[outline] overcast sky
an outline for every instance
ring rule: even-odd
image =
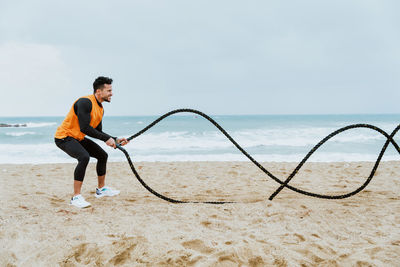
[[[1,95],[0,116],[63,116],[78,97],[92,93],[92,81],[101,74],[114,79],[113,88],[114,94],[111,104],[105,104],[106,115],[160,115],[173,109],[186,107],[198,109],[210,114],[293,114],[400,113],[400,6],[399,1],[376,0],[342,1],[231,1],[152,0],[101,1],[97,0],[63,1],[46,0],[38,1],[5,1],[0,1],[0,69]]]

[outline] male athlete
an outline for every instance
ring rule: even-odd
[[[55,133],[55,141],[56,145],[70,156],[77,159],[78,163],[74,172],[74,193],[71,199],[70,204],[80,208],[84,208],[92,205],[85,200],[81,194],[81,189],[86,169],[91,156],[97,159],[96,169],[98,177],[98,184],[95,195],[98,198],[105,196],[114,196],[121,192],[105,186],[106,165],[108,156],[106,152],[97,144],[93,141],[85,137],[85,135],[104,141],[109,146],[115,148],[117,143],[124,145],[128,143],[127,139],[112,137],[102,131],[102,118],[104,113],[102,103],[111,101],[112,91],[112,79],[100,76],[94,81],[93,85],[94,93],[91,95],[82,97],[75,101],[66,117]]]

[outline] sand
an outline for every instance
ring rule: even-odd
[[[279,185],[248,162],[147,162],[135,163],[138,170],[146,182],[157,191],[170,197],[182,200],[203,201],[225,200],[240,202],[220,205],[200,204],[171,204],[152,195],[142,187],[133,175],[127,163],[108,163],[107,184],[122,191],[117,197],[96,199],[93,195],[96,185],[95,166],[92,162],[87,171],[82,194],[93,206],[81,210],[69,205],[72,187],[72,174],[76,164],[14,165],[0,165],[1,194],[0,221],[0,266],[220,266],[400,266],[400,166],[399,162],[383,162],[379,167],[376,176],[364,191],[350,198],[339,200],[324,200],[306,196],[284,189],[272,202],[267,199]],[[373,163],[363,162],[359,163],[307,163],[290,184],[312,192],[335,194],[350,192],[363,183],[371,170]],[[283,180],[295,167],[296,163],[263,163],[265,167]]]

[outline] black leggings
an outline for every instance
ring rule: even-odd
[[[70,156],[77,159],[78,163],[75,169],[74,174],[74,180],[80,181],[82,182],[84,178],[87,166],[89,162],[90,157],[93,157],[97,159],[96,171],[98,176],[102,176],[106,174],[106,165],[108,156],[106,152],[97,144],[93,141],[89,139],[85,138],[81,141],[79,141],[71,137],[65,137],[67,138],[59,139],[55,138],[56,145]]]

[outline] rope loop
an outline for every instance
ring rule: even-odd
[[[240,146],[217,122],[203,112],[192,109],[175,109],[161,116],[140,131],[127,138],[129,141],[140,136],[165,118],[177,113],[194,113],[206,119],[216,127],[220,131],[224,134],[231,143],[263,172],[279,184],[281,184],[269,198],[269,200],[273,200],[284,188],[286,188],[301,194],[313,197],[325,199],[342,199],[350,197],[360,192],[369,184],[373,177],[390,142],[400,155],[400,148],[393,138],[400,129],[400,124],[394,129],[390,135],[383,130],[373,125],[367,124],[354,124],[346,126],[335,131],[328,135],[312,148],[297,166],[291,174],[283,181],[278,178],[266,169]],[[353,191],[346,194],[336,195],[327,195],[310,192],[289,185],[289,183],[294,177],[315,151],[316,151],[326,142],[333,137],[345,131],[356,128],[366,128],[371,129],[381,134],[386,137],[386,141],[383,146],[367,179],[362,185]],[[133,173],[138,180],[149,192],[162,199],[174,203],[194,203],[217,204],[234,203],[236,202],[214,201],[207,201],[203,202],[195,201],[184,201],[172,199],[157,192],[147,185],[137,172],[131,159],[128,152],[121,146],[117,143],[117,148],[121,150],[125,155]]]

